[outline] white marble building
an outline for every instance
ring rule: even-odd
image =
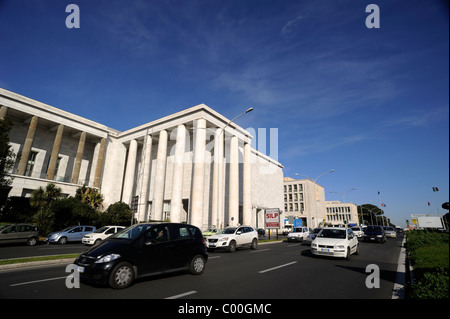
[[[51,181],[61,188],[65,196],[74,195],[77,188],[83,185],[99,188],[104,197],[104,208],[119,200],[130,204],[138,221],[159,220],[169,220],[173,222],[187,222],[203,228],[214,225],[221,227],[228,225],[244,224],[263,227],[263,210],[267,208],[283,208],[283,173],[281,164],[251,147],[252,135],[247,131],[207,106],[202,104],[122,132],[4,89],[0,89],[0,118],[9,117],[14,125],[10,135],[11,144],[15,152],[22,155],[12,171],[13,182],[10,196],[29,196],[34,189]]]

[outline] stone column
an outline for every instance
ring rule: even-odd
[[[189,220],[192,225],[202,228],[203,212],[204,186],[205,164],[206,133],[206,119],[200,119],[196,121],[194,146],[193,163],[193,170],[192,187],[190,216]]]
[[[152,150],[152,136],[147,134],[145,141],[144,140],[145,146],[144,157],[142,163],[144,166],[143,174],[142,179],[143,177],[140,199],[139,197],[140,203],[138,210],[139,214],[137,217],[138,222],[141,221],[147,221],[148,217],[147,210],[148,206],[149,190],[151,162],[152,162],[151,156]]]
[[[26,170],[27,164],[30,154],[33,141],[36,129],[37,128],[38,118],[37,116],[33,116],[30,123],[27,134],[22,151],[20,160],[18,165],[17,174],[20,175],[24,175]]]
[[[170,216],[171,222],[175,222],[178,223],[182,221],[182,200],[183,180],[183,176],[184,160],[185,150],[186,130],[184,125],[180,124],[177,128],[177,136],[176,141],[174,158],[173,175],[172,187],[171,204],[171,209]]]
[[[251,168],[251,148],[250,143],[244,143],[243,176],[243,224],[245,225],[256,226],[252,224],[253,220],[252,215],[252,191]]]
[[[135,179],[135,173],[137,153],[137,141],[133,139],[130,142],[128,153],[126,169],[125,176],[124,184],[123,188],[122,201],[131,205],[132,200],[133,190]]]
[[[1,106],[0,109],[0,120],[3,120],[5,117],[7,113],[7,107],[5,106]]]
[[[76,155],[72,177],[72,183],[74,184],[78,184],[80,171],[81,167],[82,159],[84,151],[86,135],[86,132],[81,132]]]
[[[167,150],[168,134],[166,130],[161,130],[159,136],[158,149],[157,153],[156,168],[156,173],[154,187],[154,199],[152,203],[152,220],[162,220],[163,214],[164,203],[165,181],[166,172]]]
[[[229,181],[229,220],[228,222],[230,226],[236,226],[239,222],[239,161],[238,142],[238,138],[232,135],[230,143],[230,158]]]
[[[61,123],[58,127],[53,146],[50,158],[49,167],[48,167],[46,179],[51,180],[53,180],[55,176],[55,171],[59,153],[64,127]]]
[[[104,158],[106,145],[106,138],[102,138],[100,144],[100,146],[97,161],[95,172],[94,181],[94,187],[100,188],[101,175],[103,167]]]

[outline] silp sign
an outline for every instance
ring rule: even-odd
[[[279,210],[278,208],[275,208],[271,209],[266,209],[265,212],[265,228],[268,229],[279,229],[280,227],[280,215]]]

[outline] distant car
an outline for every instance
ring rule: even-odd
[[[314,239],[315,239],[317,235],[320,231],[323,228],[316,228],[311,232],[310,233],[307,238],[306,241],[309,244],[311,244]]]
[[[264,236],[265,234],[265,229],[261,228],[259,228],[258,227],[257,232],[259,236]]]
[[[287,238],[288,242],[296,241],[300,241],[301,242],[306,241],[307,238],[309,234],[309,231],[307,227],[294,227],[292,231],[287,235]]]
[[[370,225],[365,228],[364,233],[364,241],[376,242],[385,243],[386,241],[386,236],[384,230],[382,226],[374,225]]]
[[[256,249],[258,244],[258,235],[257,231],[253,228],[249,226],[239,226],[237,227],[228,227],[224,229],[224,231],[219,234],[209,236],[206,240],[208,250],[222,249],[226,249],[230,252],[233,252],[239,247],[247,246],[253,249]]]
[[[36,225],[28,224],[10,224],[0,228],[0,243],[4,244],[13,243],[25,243],[29,246],[32,246],[36,244],[39,238],[38,232],[38,228]]]
[[[341,257],[349,259],[352,254],[359,255],[359,243],[357,238],[354,234],[351,228],[341,228],[332,227],[328,228],[323,228],[318,234],[314,240],[311,244],[311,251],[313,255],[329,256],[334,257]]]
[[[386,237],[392,238],[396,238],[397,236],[396,231],[393,227],[387,226],[383,226]]]
[[[125,228],[126,227],[120,226],[104,226],[89,234],[83,236],[82,241],[83,244],[87,245],[91,245],[98,244],[98,243],[112,235]]]
[[[66,244],[67,242],[71,242],[82,241],[83,236],[92,232],[96,231],[96,227],[92,226],[86,226],[74,226],[68,227],[60,231],[49,234],[46,240],[47,243],[51,243]]]
[[[202,234],[199,228],[189,224],[167,223],[150,223],[146,224],[135,224],[109,237],[98,245],[93,246],[78,256],[74,262],[80,275],[80,279],[84,281],[102,284],[106,284],[115,289],[121,289],[129,287],[135,279],[147,276],[161,274],[183,270],[188,270],[191,274],[199,275],[204,272],[208,257]]]
[[[202,232],[203,237],[207,238],[208,237],[212,235],[216,234],[221,231],[219,230],[221,229],[216,228],[210,228],[206,229],[206,230]]]
[[[353,226],[355,227],[351,227],[351,228],[353,232],[358,238],[362,238],[364,236],[364,232],[362,228],[363,227],[357,226]]]

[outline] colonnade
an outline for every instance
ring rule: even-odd
[[[19,162],[15,173],[18,175],[25,175],[33,144],[39,120],[38,116],[32,116],[28,128],[25,140],[24,141]],[[46,175],[46,179],[53,180],[55,176],[58,156],[61,144],[63,141],[64,125],[58,124],[57,128]],[[82,131],[81,130],[74,164],[74,168],[72,174],[71,183],[78,185],[81,166],[86,140],[86,132]],[[99,188],[101,185],[101,177],[104,160],[106,144],[106,138],[100,138],[98,149],[93,186]],[[0,119],[4,119],[7,114],[7,106],[0,106]]]
[[[242,224],[251,225],[252,219],[250,140],[245,140],[243,150],[243,182],[240,186],[239,169],[239,138],[235,135],[231,136],[229,144],[229,163],[228,174],[226,174],[225,164],[224,129],[216,129],[214,136],[214,152],[212,171],[211,191],[205,188],[205,177],[207,166],[211,164],[206,159],[207,121],[202,118],[194,120],[194,125],[192,129],[194,134],[192,152],[192,171],[189,196],[189,209],[187,222],[199,227],[204,227],[207,219],[209,224],[218,226],[236,225],[240,222],[239,217],[239,191],[242,186]],[[142,149],[141,172],[141,187],[134,190],[133,186],[137,180],[136,173],[138,143],[136,139],[131,139],[129,144],[122,197],[123,202],[130,203],[134,195],[139,195],[139,203],[136,217],[137,221],[160,220],[164,218],[163,214],[165,194],[170,192],[170,222],[181,222],[185,221],[183,214],[183,182],[186,146],[187,124],[177,124],[176,129],[176,142],[172,151],[173,161],[167,161],[169,133],[166,128],[151,134],[146,133]],[[153,163],[155,172],[153,181],[150,181],[151,175],[152,152],[156,146],[151,143],[154,138],[158,138],[156,159]],[[171,190],[166,192],[166,173],[168,169],[172,169],[172,177]],[[205,206],[205,195],[210,193],[209,205]],[[155,188],[150,193],[150,183]],[[224,188],[228,177],[228,189]],[[151,201],[151,210],[147,207]],[[153,194],[153,198],[149,198],[149,194]],[[228,194],[228,201],[224,201]],[[207,218],[203,214],[208,214]]]

